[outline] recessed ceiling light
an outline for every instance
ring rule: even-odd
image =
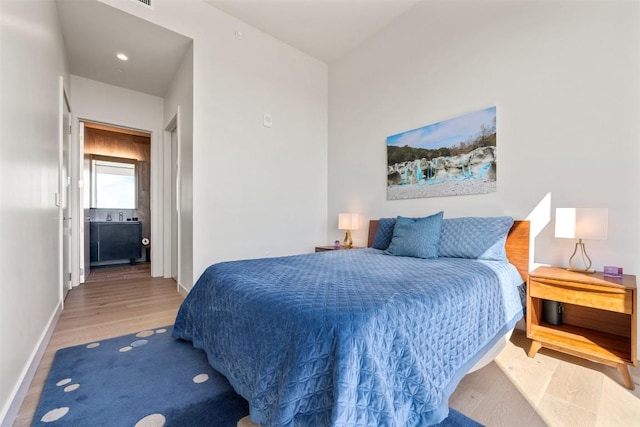
[[[126,55],[122,53],[118,53],[117,56],[117,58],[123,61],[127,61],[128,59],[127,55]]]

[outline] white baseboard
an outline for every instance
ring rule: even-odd
[[[180,283],[177,284],[178,293],[184,298],[190,292]]]
[[[46,327],[42,334],[36,347],[29,358],[30,362],[26,365],[20,377],[20,382],[14,388],[7,403],[0,414],[0,427],[12,427],[22,404],[28,392],[29,388],[56,326],[62,310],[62,304],[60,301],[52,314]]]

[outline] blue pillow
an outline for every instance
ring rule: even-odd
[[[415,218],[397,217],[391,241],[384,253],[390,255],[412,257],[430,259],[434,259],[438,257],[439,246],[441,233],[443,212],[442,211],[433,215],[422,218]]]
[[[379,221],[377,230],[374,241],[372,247],[376,249],[385,250],[387,249],[391,241],[396,221],[396,218],[381,218]]]
[[[467,217],[444,219],[442,223],[442,233],[440,243],[439,256],[444,257],[477,259],[486,260],[507,261],[505,246],[507,235],[513,224],[513,218],[506,216],[499,217]]]

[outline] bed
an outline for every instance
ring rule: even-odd
[[[523,313],[518,288],[528,272],[529,225],[528,221],[514,221],[501,245],[509,261],[444,257],[430,259],[408,256],[389,256],[386,250],[374,248],[380,222],[370,221],[368,249],[341,250],[285,257],[225,262],[211,265],[200,277],[181,306],[174,327],[174,337],[194,342],[194,347],[204,349],[211,365],[228,378],[235,390],[249,402],[252,421],[265,426],[308,426],[431,425],[439,422],[448,415],[448,399],[464,375],[483,361],[510,332]]]

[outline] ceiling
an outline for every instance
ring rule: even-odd
[[[188,38],[94,0],[56,0],[60,22],[71,74],[161,97],[165,95],[171,81],[192,41]],[[326,63],[330,63],[342,57],[386,26],[399,15],[405,12],[420,0],[204,0],[205,2]],[[129,61],[121,61],[115,57],[120,51],[129,57]]]
[[[163,97],[192,41],[191,39],[136,17],[94,0],[57,0],[58,14],[71,74],[157,96]],[[115,57],[120,51],[130,58],[126,61],[121,61]]]
[[[330,63],[344,56],[421,0],[203,0],[207,3],[324,62]]]

